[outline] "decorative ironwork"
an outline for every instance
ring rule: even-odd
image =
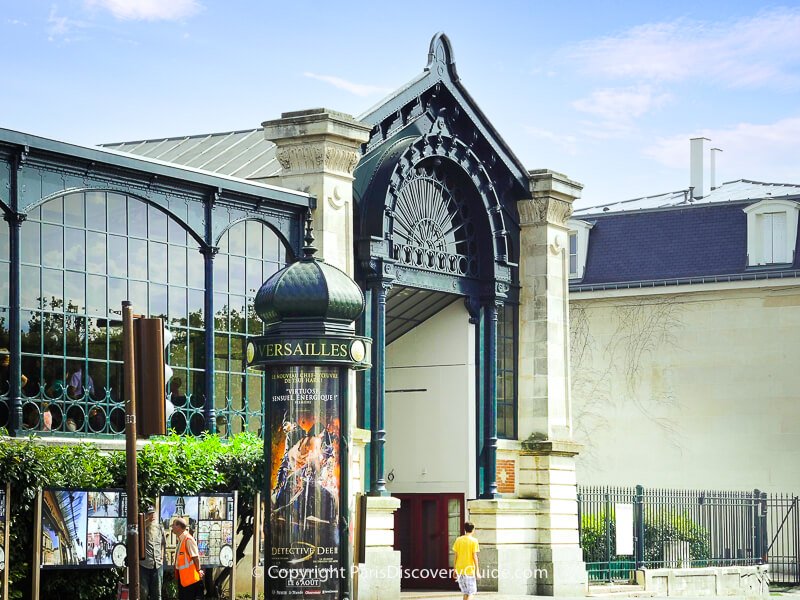
[[[403,265],[417,268],[462,276],[474,277],[478,276],[478,264],[475,257],[477,246],[474,237],[475,228],[471,221],[469,207],[464,193],[435,166],[416,168],[398,190],[392,213],[393,221],[393,258]]]

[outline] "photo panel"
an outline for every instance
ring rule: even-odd
[[[170,565],[174,564],[176,548],[178,540],[171,530],[172,522],[179,517],[187,522],[190,533],[196,536],[199,513],[199,497],[189,495],[171,496],[160,496],[160,523],[166,537],[167,549],[165,560],[165,564]]]

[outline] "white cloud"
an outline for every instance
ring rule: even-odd
[[[762,12],[755,16],[715,23],[683,19],[670,22],[648,24],[635,27],[620,34],[582,42],[568,51],[568,56],[587,72],[600,77],[670,82],[697,80],[717,82],[732,87],[749,87],[772,86],[796,87],[800,82],[796,68],[800,55],[800,8],[782,8]]]
[[[145,20],[149,21],[164,20],[180,20],[191,16],[200,10],[200,6],[197,0],[84,0],[87,7],[101,7],[111,12],[114,17],[120,20]]]
[[[48,18],[47,32],[49,41],[57,41],[70,42],[75,41],[74,32],[89,27],[87,23],[59,15],[57,6],[53,5],[49,13]]]
[[[668,167],[685,169],[688,175],[689,155],[689,138],[702,136],[711,139],[709,147],[718,147],[724,151],[717,161],[718,182],[743,178],[776,183],[800,183],[800,164],[795,158],[800,155],[800,117],[791,117],[767,124],[741,123],[729,128],[709,129],[662,138],[643,151],[645,155]]]
[[[630,88],[608,88],[596,90],[588,97],[574,101],[572,105],[576,110],[596,116],[608,121],[628,121],[640,117],[651,110],[660,107],[669,99],[669,95],[656,93],[649,85]]]
[[[549,142],[557,145],[570,155],[576,155],[578,146],[576,137],[562,132],[555,132],[530,126],[525,126],[524,129],[531,137]]]
[[[358,96],[364,97],[377,94],[387,94],[391,92],[392,88],[378,86],[365,84],[359,84],[348,81],[335,76],[321,75],[309,72],[304,72],[303,76],[328,83],[337,88],[342,89]]]

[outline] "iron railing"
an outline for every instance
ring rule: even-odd
[[[581,544],[590,579],[594,581],[626,580],[631,578],[635,569],[667,567],[678,568],[759,564],[766,560],[768,544],[767,507],[766,495],[757,490],[750,492],[691,490],[645,489],[641,486],[631,487],[606,487],[578,486],[578,500]],[[617,541],[628,546],[623,554],[617,551]]]
[[[769,565],[771,582],[792,585],[800,584],[800,500],[797,495],[781,494],[765,495],[766,518],[767,558]]]

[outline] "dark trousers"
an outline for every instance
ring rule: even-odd
[[[163,566],[152,569],[140,566],[140,587],[141,593],[140,595],[142,600],[161,600],[161,593],[163,577]]]
[[[178,600],[202,600],[204,597],[204,581],[201,580],[187,587],[183,587],[178,584]]]

